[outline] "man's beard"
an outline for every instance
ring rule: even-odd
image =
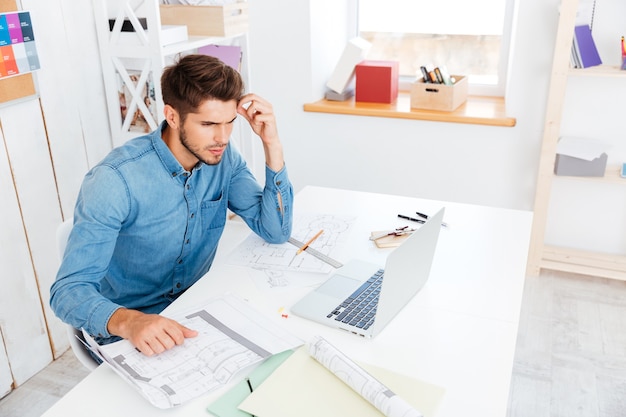
[[[208,160],[202,157],[198,149],[193,149],[189,143],[185,130],[181,127],[179,131],[180,139],[182,145],[192,154],[200,161],[208,165],[214,165],[219,164],[222,158],[223,154],[218,156],[213,155],[213,160]],[[227,145],[223,145],[224,147]],[[213,146],[216,147],[218,146]]]

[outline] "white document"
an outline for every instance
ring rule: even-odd
[[[309,354],[306,345],[296,350],[258,386],[254,386],[254,391],[238,406],[239,410],[259,417],[305,417],[336,416],[381,417],[382,413],[359,393],[353,389]],[[362,369],[426,416],[434,416],[446,392],[442,387],[366,363],[356,363]]]
[[[308,344],[309,354],[341,380],[359,394],[382,413],[388,417],[423,417],[422,414],[376,379],[321,337],[314,337]]]
[[[581,159],[591,161],[599,157],[610,148],[610,145],[597,140],[575,137],[561,137],[558,142],[556,152],[559,154]]]
[[[169,317],[200,333],[196,337],[186,339],[184,344],[173,348],[158,355],[148,357],[141,353],[127,340],[97,347],[97,354],[121,376],[137,388],[155,406],[163,409],[170,408],[224,386],[237,374],[273,355],[303,345],[302,341],[275,324],[244,301],[232,295],[228,294],[222,297],[210,300],[203,305]]]
[[[300,287],[318,285],[327,279],[327,274],[333,269],[329,264],[306,252],[297,253],[299,248],[290,243],[276,244],[268,243],[256,235],[252,233],[228,256],[227,262],[232,265],[248,267],[256,273],[250,275],[257,286],[262,289]],[[301,213],[294,217],[292,237],[302,242],[307,242],[321,230],[324,232],[309,246],[326,256],[332,257],[334,249],[339,246],[349,232],[354,221],[354,217],[314,213]]]

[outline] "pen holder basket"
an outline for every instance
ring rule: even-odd
[[[410,100],[412,109],[418,109],[444,111],[453,111],[466,102],[468,91],[468,84],[466,76],[456,75],[450,76],[455,79],[455,83],[451,85],[427,83],[421,78],[413,83],[411,87],[411,95]]]

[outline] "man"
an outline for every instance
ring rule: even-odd
[[[284,243],[291,234],[293,193],[283,160],[283,152],[271,104],[254,94],[243,95],[243,81],[236,71],[215,58],[203,55],[188,55],[164,70],[161,80],[165,120],[156,131],[130,141],[115,149],[86,175],[76,202],[74,224],[57,278],[51,288],[51,306],[60,319],[93,335],[100,344],[125,338],[146,355],[158,354],[195,336],[196,332],[158,314],[210,269],[225,222],[228,208],[239,215],[256,234],[272,243]],[[266,177],[264,189],[258,184],[239,153],[228,143],[237,114],[245,118],[262,141],[266,162]]]

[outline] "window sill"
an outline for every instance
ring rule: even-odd
[[[367,116],[383,117],[458,123],[511,127],[515,126],[516,118],[506,116],[504,97],[494,97],[470,96],[465,104],[461,105],[458,109],[452,112],[411,109],[410,104],[410,94],[406,92],[400,92],[396,101],[390,104],[355,102],[354,98],[342,102],[323,99],[313,103],[304,104],[304,111],[315,112]]]

